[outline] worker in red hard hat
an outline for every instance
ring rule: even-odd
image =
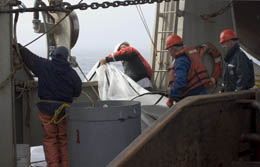
[[[220,38],[219,42],[224,50],[225,48],[226,54],[224,57],[224,72],[223,85],[222,83],[223,89],[221,89],[225,92],[244,90],[251,88],[254,86],[254,70],[252,61],[248,58],[246,54],[241,50],[238,42],[238,38],[234,31],[230,29],[224,29],[220,34]]]
[[[182,38],[175,34],[171,34],[166,40],[166,48],[168,51],[169,55],[173,57],[174,61],[170,70],[169,81],[171,88],[170,95],[166,104],[170,107],[183,98],[188,96],[195,95],[206,94],[206,90],[205,86],[211,82],[205,66],[204,65],[201,57],[198,51],[195,47],[189,47],[185,48],[183,45],[184,40],[183,42]]]
[[[152,78],[152,70],[149,64],[139,52],[135,48],[131,47],[129,43],[127,42],[122,42],[117,45],[114,49],[114,53],[108,55],[107,57],[100,59],[100,63],[103,64],[116,61],[122,61],[123,66],[125,74],[135,81],[136,82],[141,86],[149,91],[153,90],[152,89],[151,76]]]

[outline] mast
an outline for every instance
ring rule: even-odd
[[[11,79],[6,86],[0,89],[0,124],[1,122],[0,131],[1,136],[0,139],[0,166],[5,167],[12,167],[16,166],[15,151],[15,139],[14,112],[14,87],[13,83]],[[1,35],[0,42],[0,84],[5,80],[12,70],[12,41],[12,14],[0,14],[0,23],[1,21],[0,28]],[[0,0],[1,4],[5,4],[6,0]],[[3,8],[9,8],[8,4],[6,7],[0,7]]]

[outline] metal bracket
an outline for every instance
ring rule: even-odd
[[[33,28],[35,33],[45,33],[45,28],[44,23],[43,23],[39,20],[35,19],[31,22],[33,23]],[[50,29],[53,25],[54,27],[54,24],[48,23],[46,23],[47,27],[47,29]],[[54,33],[55,28],[53,31],[49,32],[50,33]]]
[[[185,13],[185,11],[184,10],[180,10],[178,9],[176,13],[177,16],[180,17],[184,17]]]

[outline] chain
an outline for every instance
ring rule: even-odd
[[[203,14],[199,16],[204,20],[208,20],[212,18],[216,17],[223,14],[233,6],[236,2],[235,0],[234,0],[229,3],[224,7],[215,12],[208,14]]]
[[[20,13],[29,12],[46,11],[44,12],[50,11],[67,12],[78,9],[81,10],[93,9],[94,10],[99,8],[103,8],[105,9],[111,7],[128,6],[142,4],[148,4],[165,2],[176,1],[180,1],[178,0],[135,0],[129,1],[131,0],[127,0],[125,1],[118,1],[110,2],[106,1],[101,3],[96,2],[90,3],[92,4],[83,3],[72,5],[71,4],[67,2],[63,2],[63,3],[57,5],[49,6],[43,7],[45,6],[30,8],[22,8],[7,10],[0,10],[0,13]]]

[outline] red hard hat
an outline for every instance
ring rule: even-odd
[[[182,38],[175,34],[171,34],[173,35],[168,36],[166,40],[166,48],[164,49],[169,49],[171,47],[175,45],[183,44],[183,42]]]
[[[235,34],[233,30],[229,29],[225,29],[227,30],[223,30],[220,35],[220,41],[218,42],[223,43],[229,40],[233,39],[237,39],[237,35]]]

